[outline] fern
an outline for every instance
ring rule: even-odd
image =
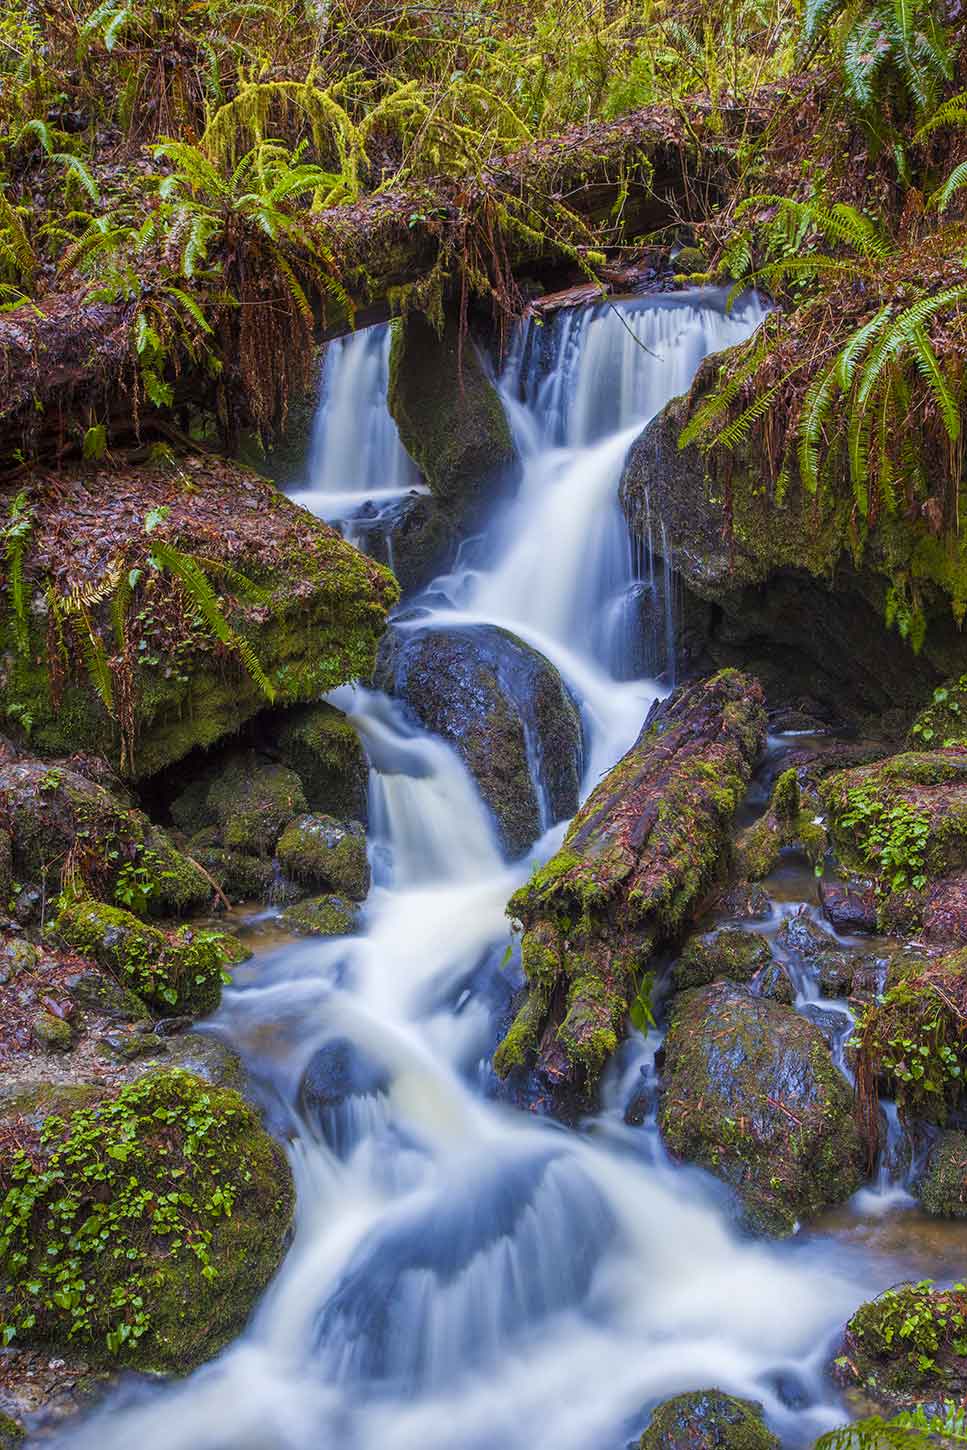
[[[967,160],[956,166],[942,185],[930,198],[928,204],[942,213],[947,209],[953,197],[959,190],[967,185]],[[964,124],[967,125],[967,110],[964,114]]]

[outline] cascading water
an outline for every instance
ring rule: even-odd
[[[287,1125],[299,1201],[294,1240],[285,1263],[238,1344],[183,1383],[127,1386],[60,1441],[75,1450],[369,1450],[616,1450],[641,1428],[653,1403],[682,1390],[714,1386],[759,1399],[787,1446],[803,1446],[844,1417],[822,1375],[831,1335],[860,1300],[895,1279],[897,1266],[820,1235],[784,1247],[744,1241],[729,1225],[729,1194],[702,1173],[669,1164],[645,1109],[643,1129],[627,1125],[621,1112],[628,1079],[652,1082],[657,1034],[630,1040],[612,1069],[604,1111],[577,1133],[496,1103],[489,1061],[514,986],[503,964],[508,937],[504,903],[532,865],[556,847],[564,827],[548,831],[528,861],[506,864],[477,791],[452,749],[413,726],[395,703],[373,692],[343,690],[333,698],[355,721],[370,753],[373,885],[359,937],[286,947],[239,971],[214,1025],[242,1051],[278,1122]],[[414,611],[422,628],[466,620],[502,623],[543,651],[563,672],[587,718],[587,786],[630,744],[658,687],[626,677],[617,630],[603,639],[596,622],[614,599],[640,583],[616,507],[622,458],[638,427],[687,383],[703,354],[749,333],[760,315],[755,302],[727,318],[718,299],[699,295],[563,315],[544,330],[524,329],[500,381],[524,463],[517,499]],[[320,1062],[352,1081],[349,1101],[335,1114],[314,1085]],[[378,408],[376,369],[354,402],[357,437]],[[359,359],[371,361],[378,342],[353,340]],[[343,481],[366,488],[359,460]]]

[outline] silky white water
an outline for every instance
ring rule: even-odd
[[[356,721],[370,756],[372,888],[360,937],[287,946],[240,970],[215,1024],[244,1054],[288,1143],[299,1196],[294,1242],[242,1338],[211,1364],[180,1383],[126,1386],[59,1442],[76,1450],[499,1450],[618,1450],[640,1432],[654,1403],[679,1391],[716,1386],[758,1399],[788,1446],[805,1445],[846,1415],[822,1375],[832,1336],[858,1302],[897,1277],[897,1264],[818,1235],[780,1246],[749,1242],[731,1228],[729,1194],[704,1174],[668,1163],[652,1124],[632,1129],[621,1120],[628,1084],[651,1072],[657,1036],[631,1038],[609,1073],[603,1111],[577,1132],[500,1104],[489,1062],[516,983],[504,907],[513,889],[562,839],[563,823],[547,833],[528,860],[507,866],[477,790],[451,748],[414,727],[397,704],[369,691],[342,689],[332,699]],[[586,790],[632,741],[661,686],[622,675],[618,646],[597,631],[601,617],[639,581],[615,501],[622,460],[638,428],[687,382],[704,354],[748,334],[760,316],[755,303],[726,318],[719,298],[700,296],[565,314],[544,330],[522,333],[500,381],[523,463],[518,494],[415,611],[421,628],[469,620],[504,623],[558,665],[583,709],[588,735]],[[304,1071],[327,1042],[359,1055],[368,1079],[349,1101],[316,1112],[302,1095]],[[360,437],[378,408],[381,374],[373,368],[350,398]],[[369,487],[343,452],[340,477]],[[368,366],[384,341],[359,346]]]

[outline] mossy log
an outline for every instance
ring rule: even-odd
[[[550,1083],[590,1088],[617,1043],[638,978],[657,944],[679,934],[715,874],[726,846],[727,826],[743,796],[754,762],[765,739],[765,717],[759,685],[736,671],[727,671],[676,692],[652,710],[635,744],[596,788],[572,823],[560,851],[511,898],[507,911],[524,926],[522,954],[529,996],[493,1059],[498,1074],[505,1075],[537,1051],[539,1071]]]

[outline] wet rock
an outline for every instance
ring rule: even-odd
[[[948,1130],[941,1133],[931,1149],[924,1173],[916,1189],[922,1208],[931,1215],[948,1218],[967,1218],[967,1132]]]
[[[278,871],[272,860],[209,846],[196,847],[193,843],[190,848],[192,856],[213,878],[221,890],[233,900],[269,902],[275,899],[278,883]]]
[[[634,746],[597,786],[570,826],[560,851],[511,897],[508,913],[523,924],[522,963],[528,982],[528,996],[495,1055],[494,1068],[502,1076],[523,1066],[537,1049],[537,1070],[556,1092],[577,1086],[587,1094],[616,1045],[641,973],[658,944],[676,939],[705,894],[726,849],[728,823],[744,794],[752,766],[764,740],[765,718],[759,686],[736,672],[727,671],[677,691],[653,708]]]
[[[724,929],[689,938],[671,974],[671,982],[674,990],[679,991],[694,987],[706,985],[716,979],[727,978],[737,982],[748,982],[772,961],[772,954],[767,940],[758,933],[734,929]]]
[[[751,881],[760,880],[769,875],[777,864],[783,847],[799,844],[814,865],[821,861],[827,847],[826,833],[815,812],[815,804],[801,792],[795,769],[788,769],[779,776],[773,789],[767,809],[759,820],[742,832],[736,843],[735,856],[737,874]]]
[[[321,936],[343,936],[352,934],[358,927],[358,905],[346,898],[333,895],[326,895],[308,899],[285,909],[279,917],[279,923],[284,929],[300,935]]]
[[[853,885],[848,884],[819,882],[820,900],[824,916],[836,930],[845,934],[870,934],[877,930],[877,917],[875,896],[872,887],[865,883]]]
[[[146,1005],[137,994],[124,987],[112,976],[100,971],[84,971],[69,980],[66,985],[72,1001],[80,1008],[91,1011],[100,1016],[119,1021],[141,1021],[149,1015]]]
[[[143,1033],[116,1029],[103,1034],[97,1041],[97,1050],[100,1056],[120,1062],[128,1062],[141,1058],[161,1055],[165,1050],[165,1045],[155,1036]]]
[[[853,1119],[851,1090],[835,1067],[819,1030],[790,1008],[754,995],[748,988],[724,981],[683,995],[675,1005],[666,1040],[659,1123],[666,1146],[676,1157],[702,1165],[736,1189],[750,1227],[776,1236],[791,1233],[799,1222],[850,1196],[861,1180],[864,1151]]]
[[[217,826],[219,843],[225,850],[264,857],[270,855],[286,823],[306,810],[307,802],[299,776],[286,766],[264,760],[253,751],[235,752],[176,797],[171,804],[171,817],[182,830],[193,833],[208,825]]]
[[[760,968],[751,979],[749,984],[752,991],[758,995],[773,1001],[791,1006],[795,1002],[796,991],[787,969],[782,963],[772,960]]]
[[[961,1352],[967,1325],[967,1290],[934,1290],[926,1285],[904,1284],[889,1290],[859,1308],[846,1325],[841,1354],[834,1359],[834,1375],[841,1384],[858,1387],[866,1399],[887,1414],[915,1409],[919,1405],[939,1408],[943,1402],[959,1402],[967,1393],[967,1357]]]
[[[24,971],[31,971],[36,967],[40,959],[40,950],[35,946],[22,938],[12,938],[4,942],[0,949],[0,985],[5,985]]]
[[[800,1015],[817,1027],[832,1052],[836,1051],[843,1038],[852,1031],[852,1022],[845,1012],[823,1008],[815,1004],[806,1004],[800,1010]]]
[[[268,748],[296,772],[302,785],[309,812],[329,814],[339,819],[368,823],[368,762],[356,729],[342,712],[323,702],[287,711],[281,718],[265,723],[264,734],[270,743]]]
[[[67,768],[23,759],[0,769],[0,808],[10,822],[14,868],[22,881],[48,881],[48,890],[59,888],[62,865],[80,840],[85,847],[78,857],[78,873],[92,893],[112,898],[121,882],[142,895],[146,909],[156,912],[183,913],[206,904],[211,894],[210,885],[196,868],[178,852],[165,832],[153,825],[142,812],[128,808],[100,785]]]
[[[169,934],[121,909],[90,901],[79,901],[66,906],[55,920],[56,937],[66,946],[95,961],[157,1012],[179,1006],[199,1015],[213,1010],[221,998],[221,974],[226,961],[221,934],[187,928]]]
[[[359,1118],[362,1113],[364,1122],[367,1105],[389,1089],[389,1075],[383,1066],[349,1039],[334,1039],[323,1046],[312,1059],[304,1075],[300,1090],[301,1109],[308,1120],[317,1124],[327,1144],[336,1154],[345,1155],[355,1147],[359,1137]]]
[[[967,871],[961,871],[944,877],[928,886],[922,906],[922,940],[932,945],[938,944],[956,947],[967,945]]]
[[[70,1051],[74,1043],[74,1035],[70,1022],[48,1011],[41,1011],[35,1018],[32,1025],[33,1036],[39,1045],[48,1051],[59,1053]]]
[[[918,713],[910,728],[908,742],[911,749],[944,747],[955,744],[967,744],[967,675],[962,674],[949,679],[935,689],[928,705]]]
[[[756,1402],[735,1397],[716,1389],[685,1393],[663,1403],[654,1411],[648,1427],[639,1442],[639,1450],[780,1450],[780,1442],[764,1423],[762,1406]]]
[[[818,979],[823,995],[834,996],[845,995],[851,985],[854,968],[854,957],[849,951],[839,947],[834,939],[818,925],[805,907],[786,920],[776,935],[776,945],[798,969]]]
[[[756,884],[741,882],[727,886],[714,893],[707,904],[707,913],[736,921],[748,921],[765,922],[771,918],[773,910],[771,899],[763,888]]]
[[[221,1039],[208,1032],[184,1031],[156,1045],[164,1051],[164,1061],[167,1066],[181,1069],[213,1087],[231,1089],[244,1095],[246,1090],[246,1076],[240,1057]]]
[[[455,553],[458,536],[455,514],[434,497],[414,492],[384,509],[369,523],[358,518],[353,521],[354,535],[365,552],[390,568],[397,579],[404,597],[422,589],[449,566]]]
[[[538,839],[546,825],[570,817],[577,807],[582,765],[582,735],[578,711],[557,670],[540,654],[508,631],[489,625],[471,625],[454,628],[423,630],[399,629],[388,635],[380,651],[376,683],[405,702],[422,725],[455,746],[494,815],[505,850],[517,857]],[[548,820],[542,822],[542,803],[533,780],[536,772],[542,785]]]
[[[333,892],[345,894],[353,900],[364,900],[370,885],[370,870],[367,858],[365,832],[359,822],[342,823],[327,815],[304,814],[291,821],[277,843],[278,860],[285,871],[299,880]]]
[[[26,1219],[0,1201],[0,1235],[10,1248],[0,1296],[2,1322],[20,1325],[18,1342],[86,1353],[94,1362],[184,1373],[213,1355],[240,1332],[257,1297],[281,1261],[291,1216],[293,1188],[286,1157],[262,1128],[255,1113],[237,1093],[201,1081],[187,1072],[166,1070],[149,1073],[116,1092],[100,1092],[80,1114],[68,1114],[64,1131],[44,1146],[44,1172],[24,1180],[37,1193],[36,1213]],[[99,1288],[80,1316],[72,1294],[52,1292],[67,1280],[66,1254],[70,1255],[70,1274]],[[62,1231],[52,1231],[55,1201],[62,1217],[66,1203],[76,1230],[67,1249]],[[140,1335],[120,1333],[132,1302],[142,1310]],[[1,1150],[0,1171],[6,1180],[17,1145],[12,1141]],[[165,1215],[151,1210],[164,1201]]]
[[[38,886],[30,884],[21,888],[15,895],[13,909],[13,915],[18,924],[25,927],[36,924],[41,920],[46,899],[46,893]]]
[[[476,504],[514,460],[513,441],[499,395],[487,376],[471,338],[461,338],[458,318],[448,315],[441,337],[423,314],[414,310],[394,323],[387,402],[403,444],[438,500],[468,508]]]

